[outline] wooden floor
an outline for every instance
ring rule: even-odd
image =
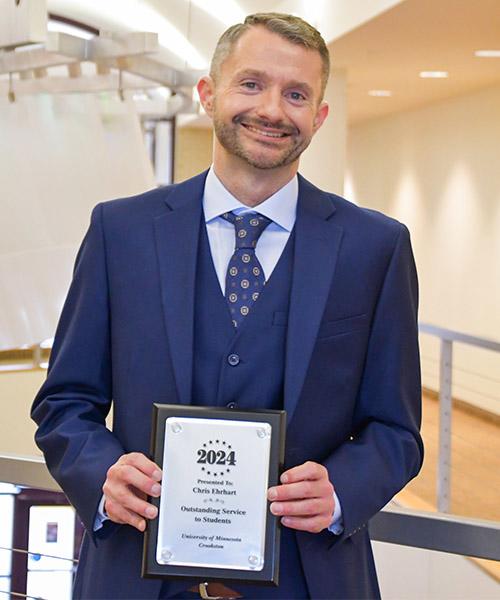
[[[452,415],[452,466],[451,489],[451,513],[459,515],[500,521],[500,428],[499,423],[471,413],[459,407],[454,407]],[[436,507],[436,481],[438,452],[439,410],[438,401],[429,395],[424,395],[423,407],[422,433],[425,446],[425,456],[423,468],[418,477],[407,486],[406,490],[429,505]]]
[[[499,419],[489,419],[465,409],[455,403],[452,415],[452,441],[451,510],[452,514],[475,518],[500,521],[500,426]],[[421,510],[437,510],[436,478],[437,470],[439,426],[439,405],[437,397],[425,393],[422,399],[422,435],[425,446],[425,457],[423,467],[419,474],[395,499],[400,505]],[[472,562],[500,583],[500,562],[475,558],[470,558]]]

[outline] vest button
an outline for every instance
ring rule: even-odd
[[[236,408],[237,405],[236,402],[232,401],[228,403],[227,403],[226,407],[232,409]]]
[[[235,354],[230,354],[227,359],[228,363],[232,366],[236,366],[240,363],[240,359],[239,355]]]

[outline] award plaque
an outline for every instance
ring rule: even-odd
[[[279,519],[269,512],[266,489],[278,484],[284,458],[285,412],[270,410],[240,410],[179,405],[154,404],[151,450],[152,458],[163,470],[162,492],[160,497],[148,500],[158,508],[158,518],[149,522],[144,539],[143,576],[156,577],[196,578],[205,581],[232,581],[277,585],[279,572]]]

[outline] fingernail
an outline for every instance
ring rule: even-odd
[[[152,478],[158,481],[161,481],[162,477],[162,472],[159,470],[155,470],[152,475]]]
[[[285,474],[282,474],[280,478],[281,482],[285,484],[288,483],[288,476],[285,472]]]
[[[146,509],[145,513],[147,517],[152,518],[156,517],[157,511],[157,510],[155,507],[151,506]]]
[[[282,504],[278,503],[273,503],[270,508],[271,508],[271,512],[276,515],[277,515],[281,514],[283,509]]]
[[[281,519],[281,523],[284,525],[289,525],[290,523],[290,519],[286,517],[284,517]]]
[[[151,491],[152,495],[158,496],[160,494],[161,490],[161,486],[157,483],[152,486]]]
[[[270,488],[268,492],[268,499],[272,501],[276,499],[278,495],[276,490],[274,488]]]

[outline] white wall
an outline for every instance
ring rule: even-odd
[[[500,86],[419,109],[367,122],[350,128],[348,139],[348,166],[345,195],[360,205],[377,209],[406,223],[410,230],[420,278],[421,298],[420,320],[475,335],[500,340]],[[453,395],[500,414],[500,354],[455,345]],[[422,335],[422,345],[424,384],[437,389],[438,343]]]
[[[445,553],[379,542],[374,542],[373,546],[382,599],[389,600],[491,600],[499,598],[500,586],[494,579],[466,557]]]
[[[120,102],[115,94],[97,96],[81,94],[53,96],[40,94],[35,96],[22,96],[14,103],[9,103],[5,96],[0,98],[0,350],[35,343],[52,336],[68,286],[75,254],[88,225],[91,208],[100,201],[141,192],[155,186],[152,169],[143,143],[139,121],[131,101]]]

